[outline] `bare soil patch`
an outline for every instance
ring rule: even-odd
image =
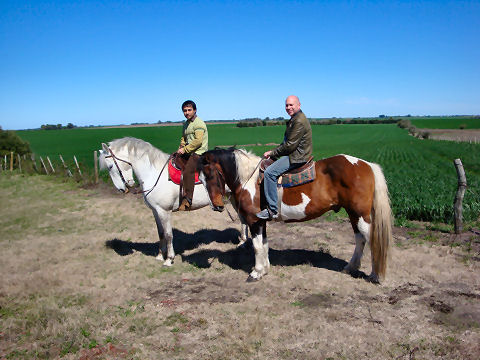
[[[424,132],[428,132],[431,134],[430,138],[438,140],[444,140],[464,142],[469,142],[480,143],[480,129],[471,130],[461,129],[420,129]]]
[[[130,194],[122,195],[105,186],[84,190],[65,188],[60,184],[36,183],[36,178],[19,178],[14,186],[26,185],[22,195],[0,188],[0,196],[9,209],[1,207],[0,300],[0,358],[97,359],[367,359],[478,359],[480,354],[480,266],[478,250],[479,236],[474,231],[458,237],[451,234],[421,229],[396,228],[387,278],[379,287],[364,280],[370,269],[370,255],[367,247],[361,270],[354,277],[340,272],[353,253],[354,239],[349,223],[342,219],[330,221],[326,217],[300,224],[268,224],[271,272],[258,283],[245,282],[254,260],[251,243],[237,248],[240,224],[231,221],[226,213],[216,213],[208,208],[173,215],[175,262],[172,268],[164,268],[155,258],[158,251],[156,230],[152,214],[140,198]],[[26,191],[30,185],[45,194],[55,194],[54,204],[42,208],[45,198],[35,198]],[[20,220],[27,214],[36,225],[32,227]]]

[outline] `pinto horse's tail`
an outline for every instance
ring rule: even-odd
[[[392,238],[392,214],[386,181],[381,168],[378,164],[374,164],[370,163],[375,179],[375,188],[372,209],[372,222],[370,232],[370,243],[372,263],[373,269],[379,278],[384,278],[386,273],[389,248]]]

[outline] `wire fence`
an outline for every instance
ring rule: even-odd
[[[35,174],[62,176],[74,179],[78,182],[98,184],[98,165],[97,151],[94,151],[93,157],[94,165],[94,171],[92,172],[91,167],[86,166],[77,160],[75,154],[72,159],[65,159],[61,154],[54,158],[38,156],[34,154],[22,155],[11,152],[0,157],[0,174],[16,173]]]

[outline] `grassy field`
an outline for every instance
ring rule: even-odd
[[[460,158],[466,171],[468,186],[464,201],[464,219],[468,221],[476,221],[480,212],[480,164],[478,160],[480,145],[474,144],[427,140],[420,140],[409,136],[407,132],[392,124],[366,125],[345,125],[313,126],[314,157],[317,159],[341,153],[347,154],[380,164],[383,168],[389,185],[393,210],[397,220],[418,220],[453,223],[453,203],[457,186],[456,172],[453,163],[453,159]],[[96,128],[49,131],[18,131],[19,135],[30,143],[33,150],[37,155],[48,156],[52,159],[58,159],[58,154],[62,154],[65,159],[72,159],[74,154],[86,168],[93,168],[93,151],[101,148],[101,143],[125,136],[132,136],[146,140],[165,152],[172,152],[176,150],[181,129],[178,125],[157,127],[117,128],[111,129]],[[232,124],[209,125],[209,147],[232,145],[241,145],[259,155],[273,147],[259,144],[278,143],[283,138],[284,126],[277,126],[246,128],[239,128]],[[457,119],[457,125],[464,119]]]

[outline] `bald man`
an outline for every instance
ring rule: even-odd
[[[285,107],[286,111],[291,118],[286,124],[286,129],[283,142],[279,146],[272,150],[265,152],[263,156],[276,161],[266,169],[264,173],[264,192],[267,203],[267,207],[255,215],[260,219],[271,220],[278,217],[278,207],[277,203],[278,199],[277,186],[278,178],[284,173],[290,170],[298,167],[306,163],[312,155],[312,130],[309,122],[301,109],[301,105],[298,97],[294,95],[289,95],[285,102]]]

